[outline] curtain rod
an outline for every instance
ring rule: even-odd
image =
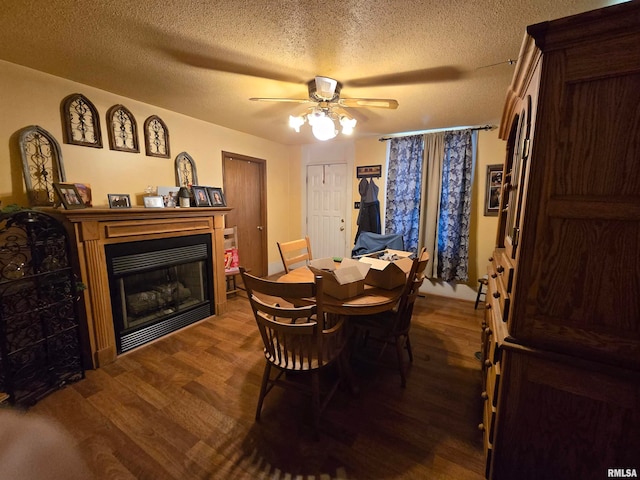
[[[433,129],[417,131],[400,133],[396,134],[391,134],[387,136],[379,138],[380,142],[390,140],[394,138],[400,138],[402,137],[416,135],[432,133],[454,131],[470,129],[471,130],[492,130],[498,127],[494,125],[486,125],[482,126],[470,126],[447,128]]]

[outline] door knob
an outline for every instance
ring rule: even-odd
[[[340,228],[340,231],[344,231],[345,229],[344,225],[343,227],[342,225]]]
[[[257,229],[261,231],[263,231],[263,226],[257,226]]]

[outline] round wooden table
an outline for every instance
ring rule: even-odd
[[[392,290],[383,289],[365,284],[364,291],[361,295],[345,299],[338,299],[329,295],[324,295],[324,310],[327,312],[342,315],[369,315],[389,310],[393,308],[399,299],[403,289],[403,285]],[[278,282],[294,283],[307,282],[314,282],[314,274],[305,266],[293,270],[279,278]],[[311,304],[314,299],[310,299]]]

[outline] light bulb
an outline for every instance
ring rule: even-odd
[[[299,133],[300,131],[300,126],[304,124],[305,120],[306,119],[302,116],[299,117],[290,115],[289,120],[289,126]]]
[[[346,135],[348,135],[352,134],[357,121],[355,118],[349,118],[346,116],[341,116],[340,119],[340,123],[342,126],[342,133]]]
[[[320,117],[316,117],[312,123],[310,117],[310,123],[312,126],[312,132],[316,139],[323,141],[331,139],[335,137],[338,132],[332,119],[324,115]]]

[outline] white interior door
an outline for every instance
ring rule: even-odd
[[[350,256],[350,250],[347,245],[346,239],[347,229],[346,223],[347,201],[347,164],[322,164],[320,165],[308,165],[307,170],[307,224],[311,245],[313,257],[318,258],[338,256]]]

